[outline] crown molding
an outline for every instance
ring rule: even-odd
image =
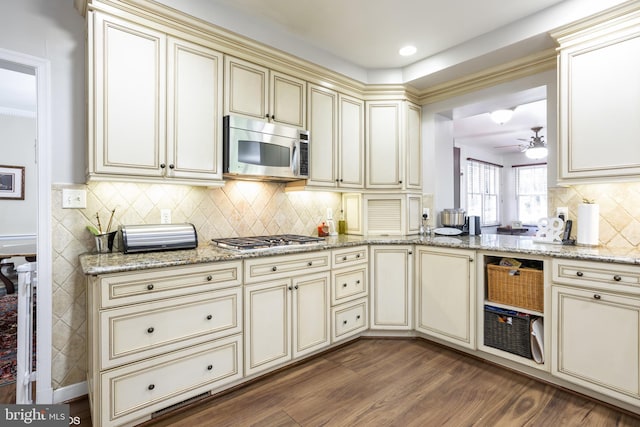
[[[446,99],[476,91],[507,82],[557,68],[557,54],[555,49],[547,49],[547,50],[532,54],[522,58],[477,72],[458,79],[451,80],[441,84],[430,87],[420,93],[418,100],[419,105],[441,101]]]

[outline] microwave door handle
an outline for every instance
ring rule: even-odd
[[[299,158],[298,147],[298,143],[297,141],[292,143],[291,154],[291,169],[295,177],[299,175]]]

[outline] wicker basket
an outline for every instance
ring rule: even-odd
[[[507,310],[503,310],[495,307],[485,306],[484,311],[484,345],[496,348],[533,360],[531,349],[531,337],[530,326],[531,322],[535,317],[530,315]]]
[[[518,268],[489,264],[487,266],[488,298],[489,301],[532,310],[540,312],[544,312],[544,302],[543,271],[531,268]]]

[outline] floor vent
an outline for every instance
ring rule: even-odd
[[[211,395],[209,391],[193,397],[183,401],[175,404],[152,413],[151,418],[154,418],[160,416],[177,409],[188,405],[202,399]]]

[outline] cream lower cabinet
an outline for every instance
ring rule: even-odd
[[[88,17],[89,26],[88,135],[88,180],[131,180],[212,185],[222,183],[222,87],[223,58],[222,54],[205,46],[181,39],[161,31],[130,21],[98,12],[89,12]]]
[[[245,376],[253,375],[286,363],[291,360],[324,348],[330,344],[330,293],[329,254],[320,252],[312,255],[297,255],[256,258],[245,261],[246,274],[244,292],[245,311]]]
[[[640,270],[636,265],[625,265],[569,260],[553,260],[552,308],[552,361],[551,366],[553,375],[587,388],[635,405],[640,404]]]
[[[474,261],[476,255],[474,251],[417,246],[415,260],[416,324],[415,329],[425,334],[475,350],[476,342],[475,328],[476,296],[476,273]]]
[[[368,317],[369,309],[368,296],[369,292],[368,279],[368,246],[359,246],[333,250],[331,256],[331,263],[332,267],[331,274],[331,342],[336,342],[356,336],[368,328]]]
[[[370,248],[370,276],[371,292],[370,296],[371,304],[370,329],[378,329],[409,330],[413,329],[413,245],[375,245]]]
[[[87,283],[88,365],[87,379],[93,423],[104,427],[135,424],[150,418],[153,413],[201,394],[222,389],[243,377],[242,302],[242,262],[230,262],[183,267],[153,269],[136,272],[107,274],[89,278]]]

